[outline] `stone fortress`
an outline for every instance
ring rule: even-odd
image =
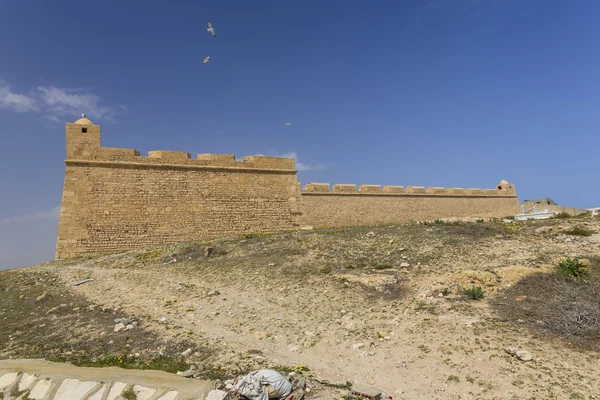
[[[362,185],[357,189],[356,185],[341,184],[307,183],[303,191],[297,178],[294,159],[262,156],[248,156],[239,161],[232,154],[200,154],[194,159],[186,152],[164,151],[149,151],[146,158],[134,149],[100,147],[100,127],[85,117],[66,125],[66,168],[56,248],[56,259],[141,248],[150,245],[208,239],[248,233],[267,233],[299,229],[306,226],[313,227],[390,224],[450,217],[502,217],[517,214],[520,209],[514,186],[504,180],[493,189],[471,189],[431,187]]]

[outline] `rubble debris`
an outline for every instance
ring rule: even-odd
[[[277,371],[265,369],[253,371],[239,380],[234,387],[234,396],[240,395],[250,400],[267,400],[270,398],[286,398],[292,393],[292,383]]]
[[[355,396],[362,397],[363,399],[376,400],[381,400],[382,391],[374,387],[366,385],[356,384],[352,384],[351,394]]]
[[[212,389],[208,394],[206,398],[206,400],[224,400],[228,395],[229,394],[225,391],[217,389]]]

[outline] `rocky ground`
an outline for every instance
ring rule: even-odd
[[[600,396],[600,304],[596,270],[600,265],[600,219],[581,217],[536,221],[436,221],[398,226],[340,228],[225,239],[211,242],[178,244],[140,251],[55,262],[24,269],[0,272],[0,358],[42,357],[84,365],[118,365],[128,368],[156,368],[173,372],[182,371],[201,379],[226,379],[256,368],[273,368],[286,373],[293,371],[309,377],[310,397],[334,393],[347,382],[373,384],[398,399],[586,399]],[[593,274],[579,279],[563,279],[554,272],[563,257],[581,258]],[[484,294],[483,300],[471,300],[464,290],[480,287]],[[88,278],[94,279],[77,287],[73,284]]]

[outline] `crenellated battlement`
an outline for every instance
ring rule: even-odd
[[[335,184],[331,189],[329,183],[307,183],[302,191],[302,195],[358,195],[397,196],[454,196],[458,197],[462,196],[503,197],[516,197],[514,186],[503,180],[495,189],[488,189],[470,188],[466,189],[460,188],[429,187],[417,186],[385,186],[364,184],[359,186],[357,191],[357,185],[351,184]]]
[[[233,154],[198,154],[194,160],[189,152],[154,150],[148,152],[147,156],[141,156],[139,150],[120,148],[106,148],[100,146],[100,127],[82,120],[72,124],[67,123],[67,158],[65,162],[68,165],[79,165],[84,164],[108,166],[112,165],[120,167],[135,164],[148,167],[180,167],[186,169],[215,169],[255,170],[296,173],[294,158],[290,158],[263,156],[246,156],[239,162]]]

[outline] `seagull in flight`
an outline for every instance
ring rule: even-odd
[[[291,122],[286,122],[285,121],[284,126],[290,126],[291,124]]]
[[[205,64],[209,62],[210,56],[208,56],[204,59],[203,64]]]
[[[216,34],[214,28],[212,26],[212,22],[211,24],[210,20],[207,20],[208,26],[207,31],[208,31],[213,35],[211,36],[216,37]]]

